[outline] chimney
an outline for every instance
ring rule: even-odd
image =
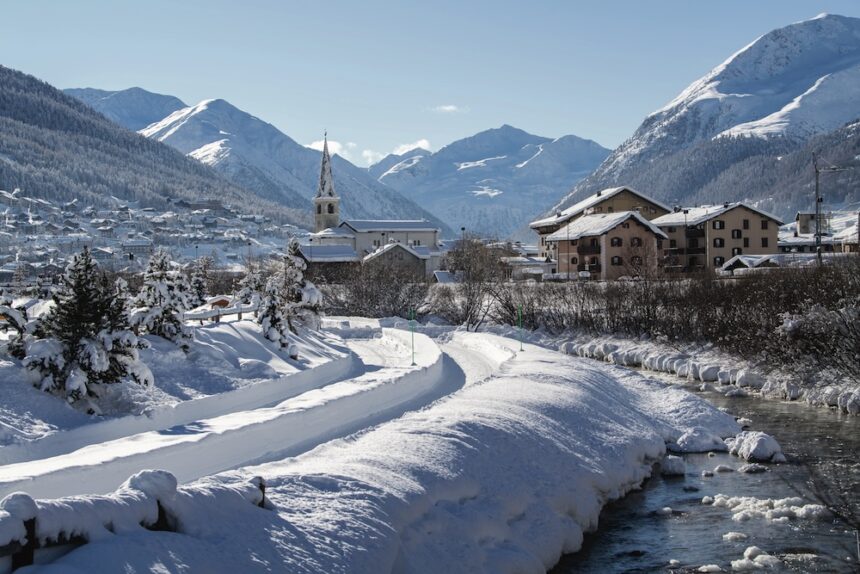
[[[596,192],[596,196],[599,197],[602,195],[602,190]]]
[[[724,208],[728,208],[729,206],[729,202],[724,202],[723,206]]]

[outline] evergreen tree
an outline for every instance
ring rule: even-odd
[[[279,279],[273,276],[267,282],[257,317],[257,322],[261,325],[264,336],[270,340],[277,343],[282,347],[288,346],[287,334],[290,329],[284,313],[287,306]]]
[[[237,301],[244,304],[258,304],[266,288],[266,282],[259,267],[249,262],[244,276],[239,283],[239,289],[236,294]]]
[[[95,394],[96,385],[115,383],[128,376],[137,383],[151,384],[151,374],[139,361],[137,350],[139,344],[135,335],[128,330],[128,321],[125,306],[125,294],[112,290],[106,278],[98,270],[87,248],[73,257],[53,297],[54,307],[37,323],[34,340],[27,343],[25,365],[40,374],[40,389],[64,395],[70,403]]]
[[[213,264],[212,258],[204,256],[195,261],[191,275],[192,306],[196,307],[205,303],[209,294],[210,274]]]
[[[183,274],[173,266],[168,253],[163,249],[158,249],[151,257],[144,275],[141,290],[134,302],[137,307],[132,314],[132,325],[144,331],[167,339],[179,345],[186,351],[191,336],[184,324],[183,313],[192,306],[191,289]]]
[[[23,359],[25,355],[24,340],[27,324],[26,309],[22,308],[14,308],[12,305],[12,298],[4,293],[0,293],[0,315],[5,321],[3,325],[5,329],[14,331],[14,334],[7,343],[6,348],[10,356],[19,359]]]

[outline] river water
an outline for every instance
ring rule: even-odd
[[[809,503],[829,502],[853,512],[855,519],[860,513],[860,417],[844,415],[832,410],[811,407],[803,403],[766,400],[759,397],[727,398],[717,392],[704,392],[700,395],[736,416],[751,419],[750,429],[764,431],[778,439],[789,463],[768,466],[769,470],[758,475],[733,472],[715,473],[713,477],[702,477],[701,472],[721,464],[737,468],[745,462],[726,453],[685,455],[687,471],[683,478],[652,477],[642,488],[607,506],[602,512],[598,532],[587,536],[581,551],[564,557],[550,574],[646,572],[697,572],[701,566],[714,564],[724,571],[732,571],[731,561],[743,559],[744,549],[753,545],[780,559],[780,566],[766,571],[860,573],[857,560],[858,550],[854,529],[836,516],[825,519],[793,519],[785,524],[774,524],[763,518],[737,522],[728,508],[702,504],[701,498],[718,494],[776,499],[799,496]],[[740,532],[747,536],[746,540],[726,541],[722,535],[729,532]],[[677,377],[646,372],[649,376],[679,385]],[[669,568],[670,559],[680,561],[677,566]],[[672,508],[671,514],[661,509]]]

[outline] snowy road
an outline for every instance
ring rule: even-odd
[[[235,412],[160,429],[139,433],[79,448],[56,456],[0,466],[0,496],[20,490],[43,498],[112,491],[131,474],[146,468],[159,468],[171,471],[183,482],[243,465],[294,456],[320,444],[400,416],[405,412],[417,409],[470,383],[491,375],[512,353],[489,347],[483,349],[471,348],[455,340],[443,343],[444,355],[434,340],[416,333],[416,366],[412,366],[411,333],[384,328],[377,338],[348,340],[348,345],[361,361],[351,377],[304,392],[272,406]]]

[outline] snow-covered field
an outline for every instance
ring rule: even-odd
[[[677,442],[684,435],[733,436],[741,429],[733,418],[683,390],[610,365],[602,365],[529,344],[520,352],[518,341],[495,335],[450,331],[437,333],[436,340],[416,334],[416,367],[411,366],[410,332],[378,329],[378,321],[330,321],[361,361],[363,372],[269,408],[213,419],[194,431],[207,437],[181,457],[190,461],[210,456],[199,445],[240,436],[224,453],[250,451],[230,461],[225,458],[217,463],[227,469],[257,458],[268,461],[205,477],[181,486],[175,495],[165,494],[164,505],[177,520],[179,534],[132,529],[101,537],[40,570],[48,572],[90,572],[93,564],[105,565],[103,571],[224,572],[544,572],[565,552],[578,550],[584,532],[595,528],[602,505],[638,486],[666,452],[667,443],[675,450],[690,450]],[[268,509],[258,508],[235,494],[255,475],[266,479]],[[147,437],[143,444],[194,442],[193,435],[165,433]],[[217,470],[198,460],[198,475],[178,473],[181,482]],[[185,464],[178,458],[158,457],[149,462]]]

